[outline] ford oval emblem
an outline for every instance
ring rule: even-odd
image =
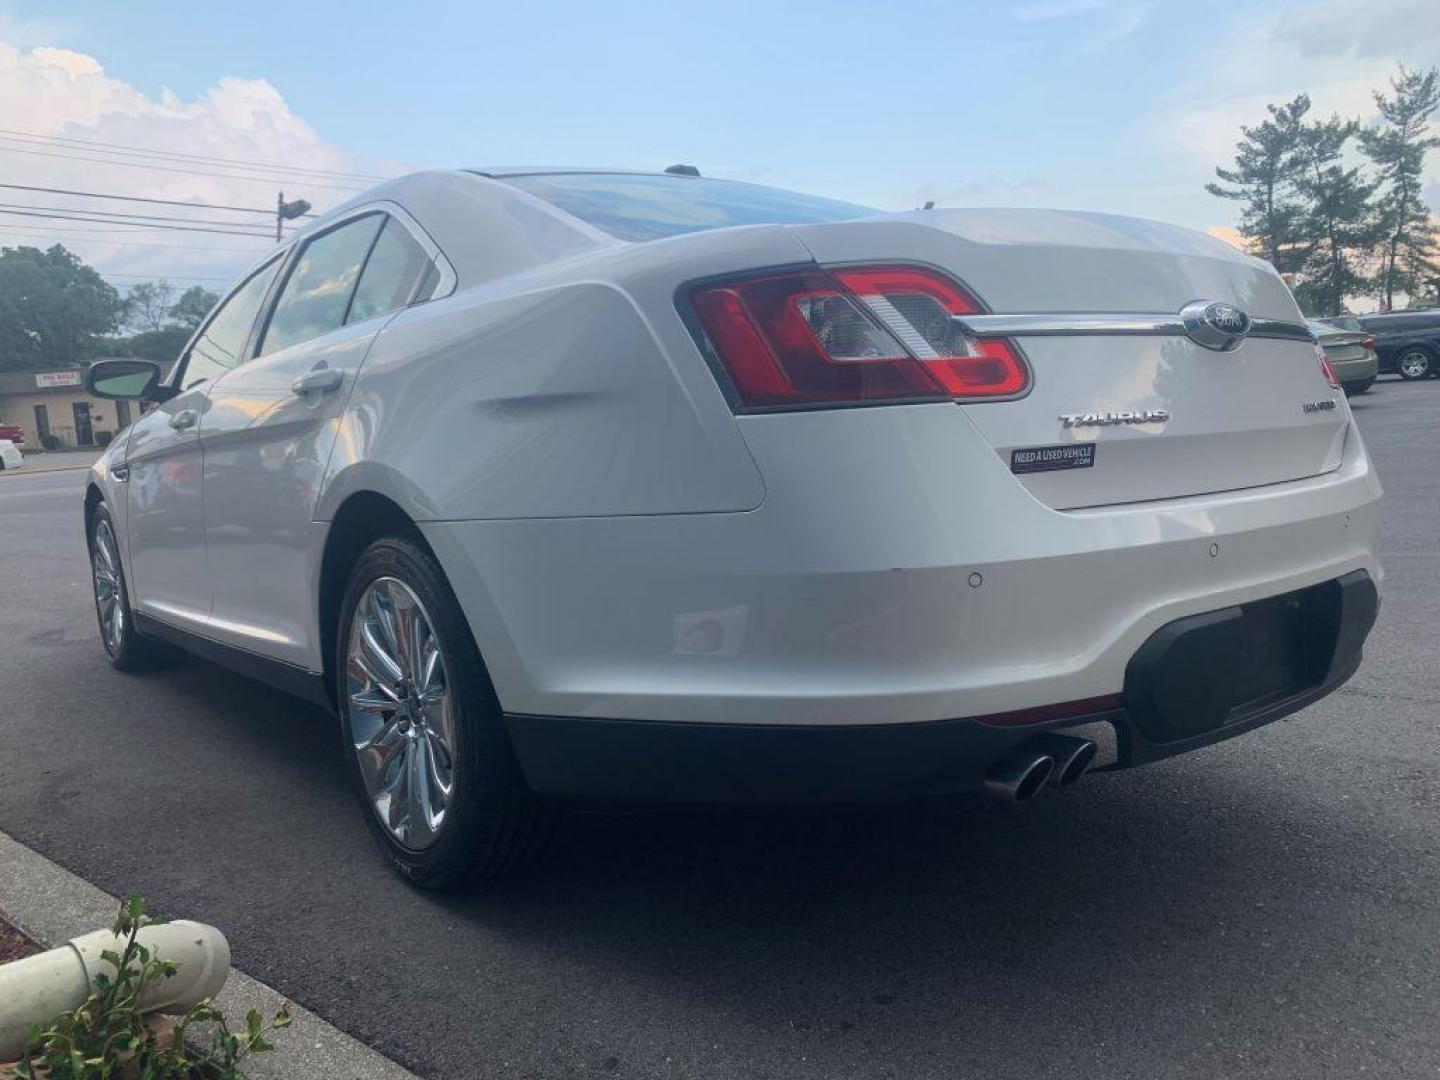
[[[1179,314],[1186,334],[1195,342],[1205,348],[1220,351],[1228,351],[1238,347],[1251,328],[1251,318],[1241,309],[1225,302],[1198,300],[1186,305]]]

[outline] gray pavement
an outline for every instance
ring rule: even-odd
[[[24,458],[22,465],[17,469],[0,471],[0,479],[11,479],[30,474],[87,469],[99,458],[104,451],[98,448],[61,451],[37,452],[21,447]]]
[[[411,891],[381,864],[343,780],[333,722],[319,711],[196,660],[138,678],[111,672],[97,642],[78,515],[79,474],[9,478],[0,491],[0,829],[112,893],[142,890],[159,909],[223,927],[241,968],[415,1071],[433,1077],[1304,1077],[1433,1077],[1440,1069],[1440,671],[1434,648],[1440,623],[1440,384],[1385,381],[1354,406],[1387,488],[1382,613],[1362,670],[1345,689],[1287,722],[1151,768],[1098,777],[1018,812],[983,803],[863,812],[572,818],[533,875],[484,896],[440,898]]]

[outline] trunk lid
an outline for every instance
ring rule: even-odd
[[[1177,227],[1129,218],[1056,211],[1004,210],[915,211],[862,221],[794,227],[797,235],[822,265],[881,261],[935,266],[956,277],[995,315],[1027,315],[1046,332],[1012,336],[1032,367],[1032,390],[1021,399],[957,405],[1031,494],[1052,507],[1066,509],[1212,493],[1305,478],[1338,468],[1349,416],[1342,394],[1330,387],[1309,338],[1262,335],[1306,333],[1296,302],[1272,268],[1214,238]],[[1250,334],[1229,352],[1206,348],[1182,332],[1179,311],[1198,299],[1235,305],[1255,321]],[[1058,455],[1025,452],[1073,447]]]

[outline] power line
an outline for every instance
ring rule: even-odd
[[[114,219],[115,224],[133,224],[152,221],[201,225],[218,225],[233,228],[244,228],[250,224],[230,220],[216,219],[200,219],[166,215],[141,214],[72,207],[30,204],[0,203],[0,209],[55,211],[66,213],[78,213],[108,219]]]
[[[53,194],[186,207],[252,213],[273,216],[275,210],[187,201],[81,191],[6,183],[0,183],[0,188]]]
[[[82,162],[147,169],[219,179],[247,181],[273,184],[279,181],[274,175],[269,177],[229,173],[220,173],[180,168],[175,166],[92,157],[76,156],[48,151],[5,146],[0,146],[0,152],[27,154]],[[356,192],[366,190],[365,186],[344,185],[300,178],[310,186]]]
[[[172,151],[156,150],[100,141],[40,134],[9,129],[0,129],[0,135],[13,139],[52,144],[99,148],[107,152],[208,164],[249,168],[279,172],[289,175],[307,174],[317,176],[344,179],[354,179],[379,182],[390,178],[367,174],[292,166],[273,165],[266,163]]]
[[[206,275],[142,274],[99,271],[95,271],[103,278],[121,278],[138,279],[142,281],[173,282],[177,281],[192,282],[202,282],[206,281],[227,283],[233,281],[234,277]]]
[[[245,236],[269,239],[269,235],[265,233],[229,230],[202,226],[189,226],[170,224],[148,224],[140,222],[122,222],[109,219],[58,213],[40,213],[23,210],[0,209],[0,214],[34,218],[87,222],[97,222],[109,225],[130,225],[138,229],[152,229],[172,231],[201,232],[232,236]]]
[[[98,243],[129,247],[153,247],[202,252],[220,252],[244,254],[254,256],[263,253],[264,248],[248,248],[242,249],[212,246],[206,243],[192,244],[167,243],[138,238],[135,233],[125,229],[110,229],[80,230],[59,226],[34,226],[0,223],[0,232],[18,236],[23,240],[37,240],[60,235],[72,237],[75,242]],[[98,232],[122,236],[128,239],[105,239],[97,236]]]

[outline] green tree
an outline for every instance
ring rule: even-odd
[[[1426,152],[1440,146],[1440,136],[1430,134],[1429,117],[1440,105],[1440,68],[1414,72],[1401,65],[1399,75],[1391,80],[1393,98],[1376,91],[1373,95],[1385,124],[1359,132],[1362,150],[1378,171],[1382,192],[1378,201],[1378,213],[1384,233],[1377,286],[1387,310],[1393,307],[1395,291],[1402,291],[1414,297],[1424,293],[1433,279],[1440,276],[1440,263],[1437,259],[1437,230],[1421,194]]]
[[[169,310],[168,315],[173,322],[193,332],[219,300],[216,294],[198,285],[194,285],[185,291]]]
[[[124,321],[127,326],[139,332],[152,332],[161,330],[168,320],[174,300],[174,287],[163,279],[155,282],[143,282],[132,287],[126,295]]]
[[[114,331],[124,304],[115,290],[92,269],[58,243],[45,251],[32,247],[0,248],[0,370],[37,370],[60,367],[91,359],[98,336]]]
[[[1302,307],[1308,314],[1325,315],[1344,313],[1346,297],[1366,292],[1371,283],[1364,266],[1380,241],[1380,222],[1371,199],[1379,183],[1367,179],[1358,166],[1346,167],[1344,153],[1347,145],[1359,130],[1359,122],[1334,116],[1328,120],[1301,125],[1301,154],[1304,165],[1295,184],[1305,206],[1300,226],[1306,252],[1295,293]]]
[[[177,359],[193,331],[177,323],[171,323],[158,330],[143,331],[128,338],[114,339],[108,347],[113,355],[148,359],[158,362],[165,362]]]
[[[1229,187],[1210,181],[1205,188],[1214,196],[1243,202],[1240,232],[1255,242],[1261,254],[1282,272],[1299,271],[1307,255],[1301,231],[1305,211],[1296,193],[1306,164],[1303,145],[1304,119],[1311,105],[1308,95],[1302,94],[1282,105],[1266,105],[1271,117],[1255,127],[1242,127],[1233,168],[1215,167],[1216,176]]]

